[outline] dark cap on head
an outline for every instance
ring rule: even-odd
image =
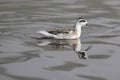
[[[81,20],[78,22],[86,22],[86,20]]]
[[[81,17],[79,18],[77,19],[86,19]]]

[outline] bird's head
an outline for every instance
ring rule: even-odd
[[[87,20],[83,18],[78,18],[78,19],[76,24],[82,26],[87,25]]]

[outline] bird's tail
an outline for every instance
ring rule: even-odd
[[[56,37],[56,35],[51,34],[46,31],[39,31],[36,33],[39,33],[47,37]]]

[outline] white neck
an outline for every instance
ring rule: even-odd
[[[78,23],[76,23],[75,27],[74,27],[76,31],[81,31],[81,27],[83,27]]]
[[[77,33],[77,37],[78,39],[81,35],[81,27],[82,27],[79,23],[76,23],[75,27],[74,25],[74,29]]]

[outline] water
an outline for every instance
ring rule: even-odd
[[[120,0],[0,0],[0,80],[81,80],[120,80],[120,75],[119,77],[120,72],[119,68],[120,66],[119,60],[120,53],[119,55],[120,43],[120,35],[119,37],[120,31]],[[74,24],[77,18],[82,17],[88,20],[88,26],[82,28],[82,34],[81,39],[75,40],[62,41],[50,39],[45,39],[39,40],[40,35],[34,33],[39,30],[48,30],[52,28],[64,27],[71,28]],[[89,59],[83,59],[80,54],[75,51],[77,47],[83,51],[92,45],[91,49],[88,50],[86,55]]]

